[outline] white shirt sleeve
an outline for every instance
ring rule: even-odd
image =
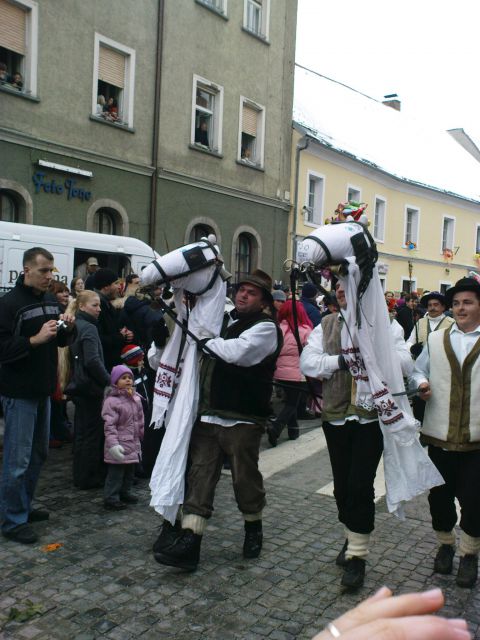
[[[410,347],[404,339],[404,331],[400,324],[394,319],[391,323],[391,331],[393,336],[395,352],[399,359],[403,376],[410,376],[414,367],[414,362],[410,352]]]
[[[323,343],[323,331],[321,323],[311,332],[307,343],[302,352],[300,359],[300,365],[302,373],[307,376],[314,378],[320,378],[329,379],[333,374],[339,370],[338,361],[338,355],[330,355],[324,352]]]
[[[152,342],[147,354],[147,358],[150,366],[155,372],[157,370],[160,364],[161,358],[163,352],[163,348],[161,349],[156,347],[155,342]]]
[[[277,334],[276,325],[272,322],[259,322],[243,332],[239,337],[226,340],[220,337],[214,338],[206,342],[207,347],[226,362],[245,367],[253,366],[260,363],[268,356],[274,353],[277,347]]]

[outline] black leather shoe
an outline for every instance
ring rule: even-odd
[[[202,536],[194,533],[191,529],[184,529],[181,534],[172,545],[158,552],[154,553],[154,557],[157,562],[164,565],[180,568],[189,571],[194,571],[197,567],[199,561]]]
[[[348,544],[348,539],[346,539],[342,548],[337,557],[334,563],[338,566],[344,567],[345,566],[347,561],[345,555],[347,550]]]
[[[36,542],[38,538],[32,527],[25,523],[17,526],[13,529],[6,531],[2,531],[2,535],[6,538],[10,540],[24,544],[31,544]]]
[[[137,504],[138,502],[138,498],[132,494],[120,494],[120,501],[125,503],[128,504]]]
[[[118,500],[105,500],[104,503],[104,508],[108,510],[118,511],[127,509],[127,505],[125,503]]]
[[[447,575],[447,574],[451,574],[453,567],[453,560],[455,551],[453,545],[443,544],[439,547],[434,562],[434,572]]]
[[[355,556],[345,561],[344,573],[341,581],[341,585],[350,589],[356,589],[364,585],[365,567],[366,563],[364,559]]]
[[[299,428],[289,428],[288,431],[288,436],[290,440],[295,440],[299,438]]]
[[[271,447],[275,447],[277,446],[278,436],[273,426],[272,425],[268,425],[266,429],[268,441]]]
[[[474,586],[477,580],[478,570],[478,555],[467,554],[461,557],[460,560],[458,571],[456,578],[456,584],[461,587],[470,588]]]
[[[37,509],[32,509],[28,517],[28,523],[35,522],[45,521],[49,519],[49,512],[45,510]]]
[[[182,532],[181,524],[180,521],[176,520],[174,525],[171,525],[169,521],[165,519],[162,525],[159,536],[153,545],[153,554],[158,553],[175,543],[175,542]]]
[[[243,547],[243,557],[249,559],[257,558],[260,554],[262,547],[263,540],[262,525],[261,519],[256,521],[250,522],[245,521],[245,535]]]

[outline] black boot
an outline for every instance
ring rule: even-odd
[[[199,560],[202,536],[194,533],[191,529],[184,529],[181,534],[172,545],[158,552],[154,553],[155,560],[161,564],[179,568],[189,571],[194,571],[197,567]]]
[[[348,544],[348,539],[346,539],[344,544],[335,561],[336,565],[339,566],[344,567],[346,564],[346,559],[345,555],[347,550]]]
[[[262,527],[262,520],[257,520],[255,521],[245,521],[244,525],[245,531],[245,535],[243,547],[243,558],[257,558],[260,554],[262,547],[263,538]]]
[[[267,436],[269,443],[272,447],[276,447],[277,443],[281,430],[275,419],[273,420],[269,419],[266,426]]]
[[[153,545],[153,553],[157,553],[168,547],[172,545],[181,534],[182,530],[181,523],[179,520],[176,520],[174,525],[171,525],[169,521],[165,519],[162,525],[159,536]]]
[[[448,544],[442,544],[439,548],[436,556],[434,562],[434,572],[446,575],[452,573],[453,564],[453,560],[455,551],[453,546]]]
[[[299,427],[290,428],[289,426],[288,431],[288,436],[290,440],[295,440],[299,438]]]
[[[341,585],[350,589],[356,589],[363,586],[365,575],[365,567],[366,563],[364,559],[355,556],[350,559],[346,560],[345,564],[344,573],[341,581]]]
[[[478,569],[478,556],[473,554],[466,554],[460,558],[460,561],[456,581],[458,586],[466,588],[472,588],[477,581]]]

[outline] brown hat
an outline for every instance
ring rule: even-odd
[[[258,287],[263,291],[267,299],[271,302],[273,301],[272,292],[271,292],[273,284],[272,278],[266,273],[260,269],[256,269],[250,274],[245,276],[238,281],[238,286],[244,283],[248,283]]]

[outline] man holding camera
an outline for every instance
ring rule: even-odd
[[[68,346],[74,339],[74,317],[66,314],[60,315],[57,300],[46,291],[53,278],[54,258],[50,252],[40,247],[34,247],[25,252],[23,258],[23,273],[18,279],[14,288],[0,299],[0,394],[5,420],[3,468],[0,486],[1,530],[5,537],[24,544],[33,543],[37,540],[37,535],[29,523],[48,519],[48,512],[32,508],[32,500],[42,465],[46,458],[48,450],[50,415],[50,396],[55,390],[57,375],[57,347]]]

